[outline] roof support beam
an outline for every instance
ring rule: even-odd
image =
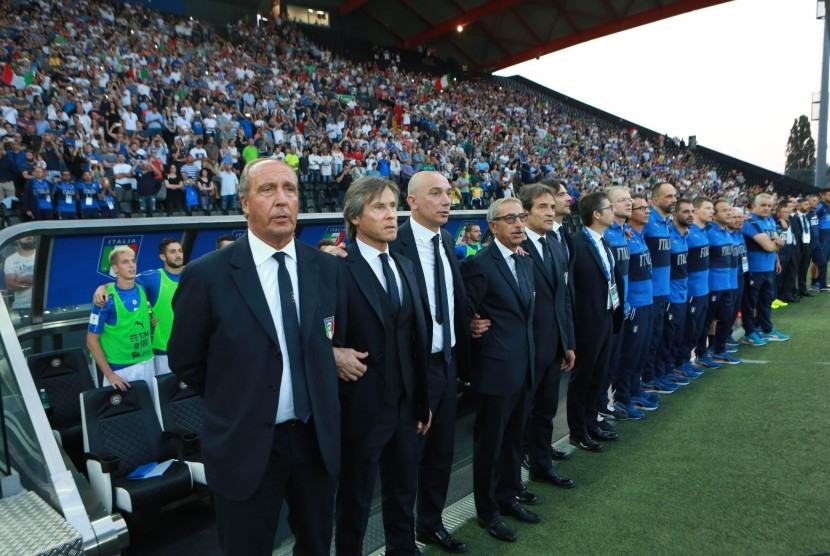
[[[340,6],[339,11],[340,15],[344,16],[349,14],[356,10],[360,9],[364,5],[370,0],[348,0]]]
[[[523,17],[520,12],[514,9],[511,9],[511,12],[524,28],[531,36],[536,44],[544,42],[542,38],[536,33]]]
[[[453,31],[455,31],[458,25],[466,26],[481,19],[498,12],[509,8],[524,1],[525,0],[490,0],[472,10],[463,13],[450,19],[439,23],[427,30],[401,42],[397,47],[410,49]]]
[[[482,63],[477,69],[482,70],[486,68],[493,71],[511,66],[521,62],[598,38],[685,13],[724,3],[730,0],[682,0],[643,12],[632,16],[626,17],[579,31],[567,36],[559,38],[526,50],[495,60]]]
[[[390,26],[385,22],[380,19],[380,18],[373,14],[371,10],[368,10],[363,13],[367,16],[380,26],[388,31],[400,40],[403,40],[403,36],[394,28]]]

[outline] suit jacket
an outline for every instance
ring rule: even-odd
[[[466,317],[466,289],[461,275],[460,266],[455,253],[451,234],[445,230],[441,229],[442,244],[451,269],[454,292],[454,326],[456,338],[455,353],[459,377],[469,382],[469,342],[470,338],[469,321]],[[412,262],[424,312],[428,342],[431,343],[433,322],[430,310],[426,283],[413,231],[408,221],[399,227],[397,239],[390,244],[390,252],[402,255]]]
[[[574,326],[576,338],[578,343],[589,341],[593,335],[593,322],[598,316],[606,313],[609,286],[597,248],[588,236],[586,231],[581,230],[573,236],[574,249],[576,254],[573,279],[575,294]],[[620,331],[624,317],[624,298],[623,277],[618,265],[614,264],[614,273],[618,291],[620,304],[613,314],[613,328],[615,333]]]
[[[277,333],[252,256],[248,236],[244,235],[230,246],[189,263],[182,274],[173,302],[175,318],[168,350],[170,369],[204,398],[202,453],[208,482],[215,491],[232,500],[246,500],[260,483],[270,456],[283,367]],[[340,439],[340,410],[338,396],[338,378],[326,324],[335,314],[336,284],[320,280],[337,280],[336,258],[295,240],[299,289],[302,348],[312,410],[312,418],[326,470],[331,476],[339,473]]]
[[[515,394],[530,376],[532,387],[535,362],[533,323],[535,301],[533,263],[529,257],[519,257],[518,263],[527,291],[532,292],[528,304],[524,301],[517,282],[494,240],[462,266],[462,271],[467,293],[467,317],[472,318],[477,312],[482,318],[491,320],[491,326],[480,338],[471,340],[471,388],[478,393],[505,396]]]
[[[804,228],[802,225],[801,219],[797,212],[789,216],[789,220],[791,231],[794,235],[795,239],[795,246],[800,250],[807,248],[803,242],[803,238]]]
[[[576,255],[573,238],[563,225],[559,231],[563,236],[568,247],[568,251],[567,255],[562,248],[561,244],[555,242],[557,247],[564,261],[567,256],[567,279],[568,287],[571,297],[572,309],[573,312],[573,304],[575,301],[575,291],[573,278],[576,259]]]
[[[534,280],[536,291],[533,325],[537,375],[540,368],[545,368],[556,362],[557,356],[561,358],[567,349],[575,349],[573,322],[573,307],[570,290],[565,280],[565,264],[563,251],[553,236],[546,236],[552,255],[552,264],[545,264],[539,253],[538,246],[531,245],[531,239],[526,239],[521,246],[529,253],[533,263]],[[551,329],[555,330],[557,342],[551,342]]]
[[[377,279],[355,242],[349,245],[347,258],[339,259],[336,322],[333,342],[336,347],[346,347],[370,354],[363,361],[367,366],[367,372],[356,381],[340,381],[340,395],[343,408],[344,432],[358,434],[378,418],[381,402],[386,393],[387,372],[400,371],[406,395],[413,404],[418,419],[426,424],[429,418],[429,400],[426,378],[429,349],[424,319],[419,300],[421,296],[413,270],[412,263],[403,256],[392,254],[403,283],[404,297],[398,320],[399,326],[394,330],[387,330],[378,293]],[[387,365],[386,348],[387,332],[393,334],[399,351],[401,368]],[[403,327],[403,320],[411,324]],[[355,430],[347,430],[353,426]]]

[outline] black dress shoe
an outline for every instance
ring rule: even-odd
[[[517,538],[516,534],[500,518],[496,518],[491,521],[487,522],[479,518],[477,520],[479,525],[486,530],[490,535],[499,540],[507,542],[515,542]]]
[[[603,445],[595,441],[590,438],[582,439],[578,439],[573,437],[569,437],[569,442],[573,445],[587,451],[594,452],[601,452],[603,449]]]
[[[803,292],[801,292],[800,295],[802,297],[813,297],[813,295],[811,292],[807,291]]]
[[[436,545],[446,552],[455,553],[463,553],[467,551],[467,545],[463,542],[453,537],[446,529],[442,528],[439,530],[429,530],[420,527],[416,527],[416,540],[422,543]]]
[[[508,505],[501,505],[500,508],[502,515],[507,515],[526,523],[538,523],[542,520],[539,515],[524,508],[518,500]]]
[[[523,487],[519,492],[516,497],[517,500],[523,504],[528,505],[534,505],[538,504],[539,500],[537,496],[526,487]]]
[[[589,428],[588,433],[589,437],[596,441],[614,441],[618,440],[619,436],[616,432],[610,432],[602,430],[598,428],[593,429]]]
[[[554,469],[550,469],[539,474],[533,473],[530,474],[530,479],[535,482],[542,482],[550,484],[557,487],[570,489],[575,486],[573,480],[559,475]]]
[[[554,448],[551,448],[551,455],[552,459],[559,461],[565,460],[568,459],[569,455],[567,452],[561,451]]]
[[[597,427],[601,430],[607,432],[616,432],[617,428],[616,425],[607,420],[597,421]]]

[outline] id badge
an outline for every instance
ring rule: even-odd
[[[85,201],[85,206],[92,206],[92,197],[88,196],[86,196]]]
[[[564,278],[565,284],[567,287],[568,283],[569,277],[569,272],[567,271],[564,272]]]
[[[66,193],[65,196],[65,203],[68,204],[72,204],[72,196],[70,193]]]
[[[611,299],[612,305],[612,310],[616,310],[620,305],[620,301],[616,283],[609,282],[609,294]]]
[[[802,235],[802,243],[806,244],[810,243],[810,233],[808,232],[804,232]]]
[[[743,273],[745,273],[749,272],[748,258],[745,254],[741,257],[741,261]]]
[[[106,201],[107,206],[110,210],[114,210],[114,203],[112,199],[108,198]]]

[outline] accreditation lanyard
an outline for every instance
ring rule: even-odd
[[[586,228],[582,228],[584,233],[597,250],[604,273],[608,283],[608,292],[611,308],[612,310],[616,310],[620,305],[619,295],[616,282],[613,274],[606,265],[605,261],[601,255],[600,247],[589,233]],[[609,264],[613,255],[606,250],[606,257],[609,257]]]

